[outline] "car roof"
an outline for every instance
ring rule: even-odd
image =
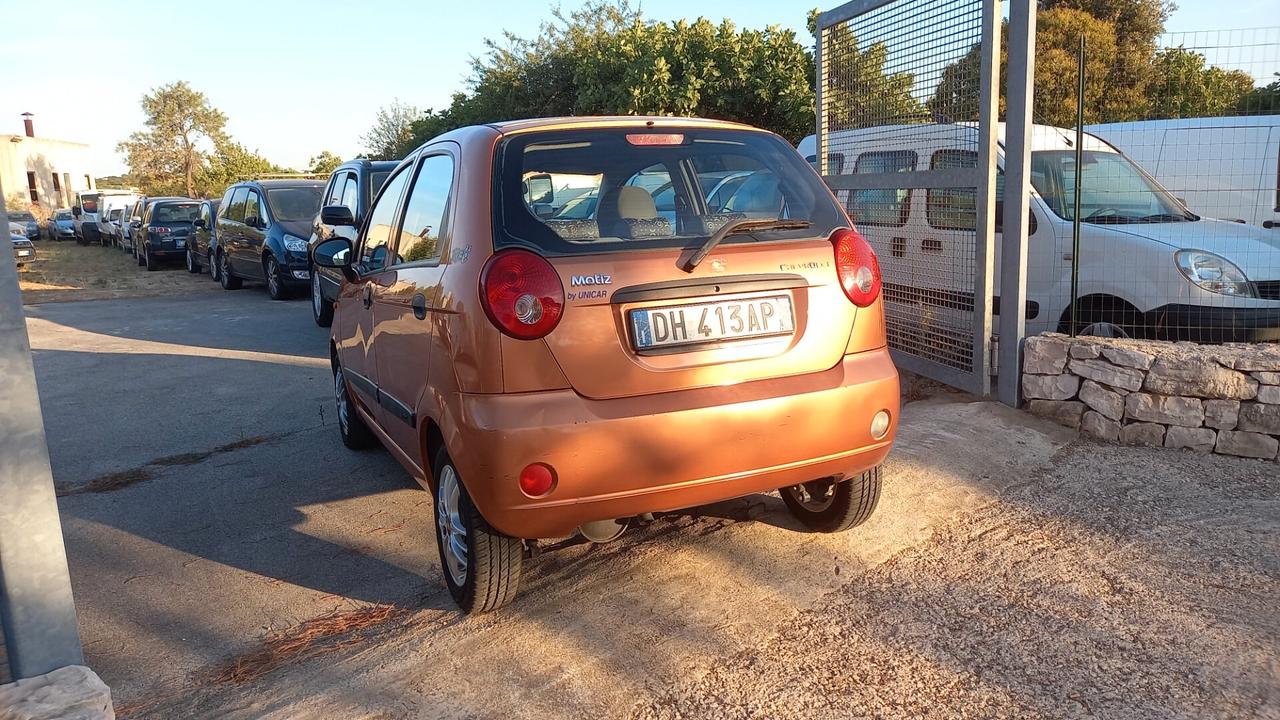
[[[728,121],[691,117],[647,116],[568,116],[564,117],[536,118],[489,123],[488,126],[504,134],[539,129],[577,129],[597,127],[637,127],[659,129],[670,129],[684,127],[697,127],[713,129],[731,129],[767,132],[749,125]]]
[[[237,183],[237,185],[252,186],[256,185],[265,189],[299,187],[323,187],[326,181],[324,180],[292,179],[266,179],[262,180],[250,180]]]
[[[391,170],[400,164],[400,160],[371,160],[364,158],[358,158],[352,160],[346,161],[336,168],[334,172],[351,169],[376,171]]]

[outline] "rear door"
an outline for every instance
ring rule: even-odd
[[[234,257],[241,238],[245,208],[248,191],[247,186],[240,186],[232,189],[228,194],[229,200],[225,208],[220,214],[218,222],[217,242],[220,249],[230,263]]]
[[[439,311],[441,287],[446,268],[441,259],[449,238],[448,218],[456,167],[454,147],[425,150],[404,203],[404,209],[384,279],[373,288],[373,317],[381,424],[397,447],[421,470],[432,459],[419,457],[419,420],[415,414],[428,383],[438,326],[442,321]]]
[[[264,200],[256,188],[249,188],[246,198],[244,212],[244,220],[241,224],[235,252],[231,258],[236,265],[237,274],[253,278],[263,278],[261,255],[268,219]]]

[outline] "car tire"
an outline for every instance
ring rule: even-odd
[[[873,513],[878,503],[881,484],[882,467],[878,466],[857,477],[838,482],[822,479],[799,485],[781,488],[779,492],[791,515],[812,531],[827,533],[842,532],[865,522]]]
[[[321,279],[313,266],[310,273],[311,277],[311,299],[314,321],[320,327],[331,327],[333,319],[333,303],[323,298]]]
[[[480,613],[495,610],[509,603],[517,595],[523,563],[524,547],[520,539],[504,535],[490,526],[474,506],[456,468],[447,452],[441,448],[434,465],[434,498],[437,544],[444,578],[453,599],[465,613]]]
[[[229,266],[229,261],[225,252],[218,252],[218,267],[219,283],[224,290],[238,290],[242,285],[242,280],[231,273]]]
[[[150,272],[158,270],[159,266],[157,259],[152,254],[150,250],[146,249],[144,252],[144,264],[148,272]]]
[[[220,278],[218,265],[215,259],[214,251],[211,249],[206,259],[210,277],[213,281],[218,282]]]
[[[344,374],[340,364],[335,362],[333,366],[335,396],[336,400],[338,425],[342,442],[347,448],[355,450],[366,450],[377,446],[377,439],[358,413]]]
[[[139,267],[145,266],[145,261],[141,253],[139,248],[135,245],[134,253],[135,259]]]
[[[285,300],[289,298],[289,293],[281,276],[278,261],[271,255],[267,255],[263,262],[264,277],[267,283],[267,289],[270,298],[274,300]]]
[[[186,253],[186,268],[189,273],[194,274],[199,274],[202,272],[202,268],[191,247],[188,247]]]

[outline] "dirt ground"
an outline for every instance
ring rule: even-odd
[[[208,276],[191,276],[178,264],[151,272],[137,265],[132,254],[117,249],[98,246],[82,246],[74,242],[45,240],[36,243],[38,261],[23,268],[19,278],[25,304],[121,298],[177,295],[216,290],[217,286],[209,281]]]

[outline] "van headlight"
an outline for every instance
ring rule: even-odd
[[[288,251],[303,254],[307,253],[308,247],[308,241],[302,238],[286,234],[283,239],[283,243]]]
[[[1179,270],[1189,281],[1210,292],[1226,295],[1246,297],[1257,297],[1254,288],[1244,273],[1235,264],[1223,257],[1206,251],[1188,249],[1175,252],[1175,260]]]

